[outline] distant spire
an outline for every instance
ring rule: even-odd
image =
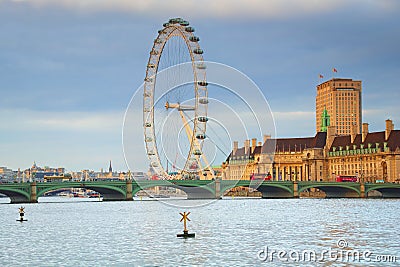
[[[109,172],[110,173],[112,173],[112,166],[111,161],[110,159]]]

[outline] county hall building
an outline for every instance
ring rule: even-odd
[[[222,165],[223,171],[223,179],[250,179],[250,177],[267,177],[272,180],[323,181],[335,181],[337,176],[346,176],[357,177],[360,182],[400,182],[400,130],[395,130],[393,122],[388,119],[385,123],[385,130],[378,132],[369,132],[368,123],[362,123],[361,110],[361,81],[334,78],[317,86],[316,108],[317,118],[317,131],[315,136],[298,138],[272,138],[266,134],[261,143],[254,139],[244,141],[243,146],[239,147],[238,141],[233,141],[233,149],[227,159]]]

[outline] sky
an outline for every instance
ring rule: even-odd
[[[189,21],[196,30],[206,60],[223,63],[238,69],[254,81],[264,94],[273,112],[278,137],[314,136],[315,132],[315,96],[320,73],[325,77],[322,81],[332,78],[332,67],[338,69],[336,77],[357,79],[363,81],[363,121],[369,123],[371,131],[383,131],[387,117],[392,119],[396,127],[400,122],[398,101],[400,94],[398,79],[400,75],[400,2],[395,0],[337,0],[333,1],[297,0],[241,0],[199,1],[161,0],[139,1],[117,0],[112,1],[96,0],[19,0],[12,1],[0,0],[0,165],[14,169],[30,167],[34,161],[41,166],[62,166],[71,171],[107,168],[111,159],[115,170],[125,171],[127,167],[124,159],[122,141],[123,116],[132,96],[142,84],[152,43],[163,23],[173,17],[181,17]],[[147,171],[145,154],[131,169],[138,171]],[[143,136],[138,134],[132,139],[137,140],[137,146],[143,149]],[[142,114],[137,114],[138,119],[142,120]]]

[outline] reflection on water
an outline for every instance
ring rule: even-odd
[[[152,199],[144,198],[129,202],[100,202],[96,199],[81,199],[52,197],[39,199],[40,204],[24,204],[28,222],[21,223],[17,222],[19,204],[0,204],[0,245],[0,266],[26,265],[37,266],[77,265],[82,266],[98,265],[131,266],[253,266],[258,265],[289,266],[281,262],[261,262],[257,257],[257,252],[267,246],[274,249],[295,250],[313,249],[319,251],[336,247],[336,242],[340,239],[346,239],[349,249],[370,250],[376,253],[397,254],[400,250],[400,246],[398,241],[399,225],[399,200],[334,199],[286,199],[276,200],[228,198],[205,206],[191,209],[189,230],[196,233],[196,239],[176,239],[176,234],[182,232],[183,227],[178,213],[187,210],[164,204]],[[304,263],[304,266],[341,266],[337,263],[325,262],[323,263]],[[189,200],[169,199],[175,205],[186,205]],[[190,200],[190,205],[202,204],[201,200]],[[10,199],[0,198],[0,203],[7,203]]]

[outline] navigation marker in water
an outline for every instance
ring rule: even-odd
[[[180,213],[180,214],[182,217],[180,221],[181,223],[183,220],[184,224],[184,227],[183,234],[177,234],[177,237],[189,238],[193,238],[195,237],[195,233],[188,233],[187,226],[187,221],[191,221],[190,220],[188,217],[188,214],[189,216],[190,212],[182,212],[184,213]]]
[[[26,221],[28,220],[24,219],[24,215],[25,211],[24,212],[24,207],[21,206],[19,209],[19,212],[20,218],[15,221],[17,221],[21,222]]]

